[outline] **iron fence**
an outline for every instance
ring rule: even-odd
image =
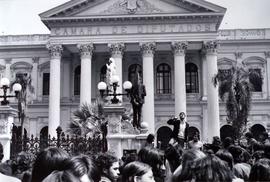
[[[42,138],[34,137],[32,134],[30,138],[24,135],[21,139],[21,137],[14,137],[13,135],[11,142],[11,159],[14,159],[17,155],[19,153],[23,151],[29,153],[33,154],[35,156],[42,150],[47,147],[55,147],[60,148],[64,150],[71,155],[75,155],[79,153],[87,154],[94,153],[103,152],[107,149],[103,146],[105,141],[98,135],[93,137],[88,137],[84,136],[84,137],[76,135],[70,136],[65,134],[59,126],[57,129],[57,137],[50,137],[50,135],[46,138]]]

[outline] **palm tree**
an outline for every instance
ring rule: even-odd
[[[73,113],[74,117],[70,125],[68,130],[70,133],[84,137],[84,136],[96,139],[101,137],[102,149],[102,151],[107,151],[107,138],[106,140],[107,134],[107,126],[108,122],[105,119],[104,114],[103,105],[101,101],[97,100],[97,102],[91,106],[91,105],[85,103],[77,110]]]
[[[229,70],[223,71],[220,70],[213,80],[215,86],[219,85],[219,96],[222,101],[225,101],[226,107],[227,117],[227,121],[231,124],[234,131],[234,139],[239,140],[245,131],[247,123],[247,119],[249,114],[250,109],[251,95],[253,88],[253,86],[250,80],[255,80],[262,84],[262,79],[261,74],[253,70],[248,70],[244,64],[238,64]]]
[[[18,96],[18,115],[19,121],[21,124],[21,136],[19,137],[23,138],[24,126],[24,120],[26,115],[27,105],[30,100],[29,101],[28,93],[34,93],[34,88],[31,83],[31,76],[26,74],[16,74],[16,79],[13,83],[13,84],[17,83],[21,84],[22,88]]]

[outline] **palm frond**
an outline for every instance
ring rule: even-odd
[[[100,104],[102,103],[97,102],[92,105],[90,105],[86,103],[82,104],[82,105],[78,110],[74,111],[73,116],[73,121],[70,123],[69,132],[74,133],[72,134],[80,133],[80,135],[89,135],[93,136],[98,134],[102,132],[101,129],[101,125],[105,122],[104,120],[103,105]]]

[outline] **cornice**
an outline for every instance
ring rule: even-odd
[[[148,20],[153,21],[161,20],[163,21],[170,20],[168,21],[175,20],[188,20],[193,21],[197,19],[198,21],[204,18],[208,19],[212,18],[217,20],[212,23],[216,22],[218,28],[224,14],[222,13],[194,13],[190,14],[188,13],[185,13],[181,14],[157,14],[143,15],[145,14],[137,15],[132,14],[130,15],[109,15],[91,16],[69,17],[57,17],[43,18],[41,19],[46,26],[50,29],[52,25],[58,24],[62,24],[66,22],[70,24],[71,23],[79,23],[77,22],[89,23],[106,22],[106,23],[110,22],[114,22],[114,23],[118,21],[120,22],[127,21],[127,22],[134,21],[144,21]]]

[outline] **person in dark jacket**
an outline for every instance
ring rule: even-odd
[[[186,116],[184,112],[180,112],[179,117],[179,119],[176,117],[168,120],[167,123],[169,125],[173,125],[173,129],[172,133],[171,138],[177,142],[183,147],[184,147],[185,142],[188,142],[188,131],[189,125],[186,121]]]

